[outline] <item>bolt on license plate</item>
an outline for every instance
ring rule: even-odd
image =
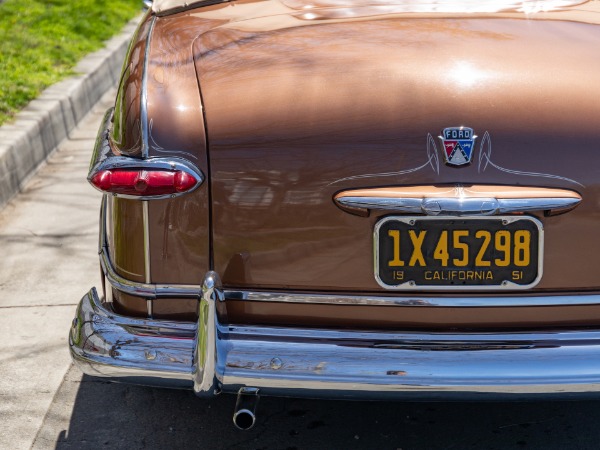
[[[387,289],[438,289],[442,290],[463,289],[528,289],[536,285],[542,277],[543,247],[543,227],[540,221],[532,217],[516,216],[496,216],[472,218],[456,217],[403,217],[393,216],[384,218],[376,224],[374,232],[375,278],[380,285]]]

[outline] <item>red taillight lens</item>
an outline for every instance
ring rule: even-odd
[[[90,181],[94,186],[102,191],[112,193],[136,196],[155,196],[168,195],[186,192],[196,186],[198,181],[191,175],[183,171],[145,170],[102,170],[95,174]]]

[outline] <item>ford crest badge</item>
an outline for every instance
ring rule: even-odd
[[[443,130],[442,136],[438,136],[442,141],[444,151],[443,151],[447,164],[453,166],[463,166],[471,163],[473,152],[474,143],[477,136],[473,134],[473,129],[466,127],[448,127]]]

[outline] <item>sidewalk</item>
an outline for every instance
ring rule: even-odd
[[[98,214],[101,195],[86,183],[86,175],[96,135],[103,113],[113,104],[115,92],[112,88],[81,122],[51,156],[44,167],[27,183],[24,191],[0,212],[0,247],[2,254],[0,261],[0,449],[29,449],[32,445],[55,395],[71,363],[67,345],[67,337],[77,302],[90,287],[99,284],[99,270],[97,254]]]
[[[50,87],[18,114],[14,122],[0,126],[0,449],[29,449],[34,442],[55,395],[71,365],[67,342],[68,333],[77,302],[91,286],[100,284],[97,252],[98,214],[101,195],[87,184],[86,177],[98,128],[104,112],[114,103],[115,90],[129,41],[139,21],[138,17],[126,25],[120,34],[109,40],[104,48],[85,57],[75,68],[80,75],[69,78]]]

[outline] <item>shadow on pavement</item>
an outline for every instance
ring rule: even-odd
[[[560,449],[596,449],[600,440],[600,401],[556,402],[424,403],[356,402],[261,398],[258,408],[258,424],[252,431],[242,432],[233,427],[231,419],[236,397],[225,395],[206,401],[195,397],[192,392],[158,389],[109,383],[85,376],[80,382],[65,381],[54,402],[73,409],[67,431],[57,426],[50,434],[45,431],[45,445],[59,449],[109,448],[114,449],[278,449],[286,450],[307,449],[467,449],[471,448]]]

